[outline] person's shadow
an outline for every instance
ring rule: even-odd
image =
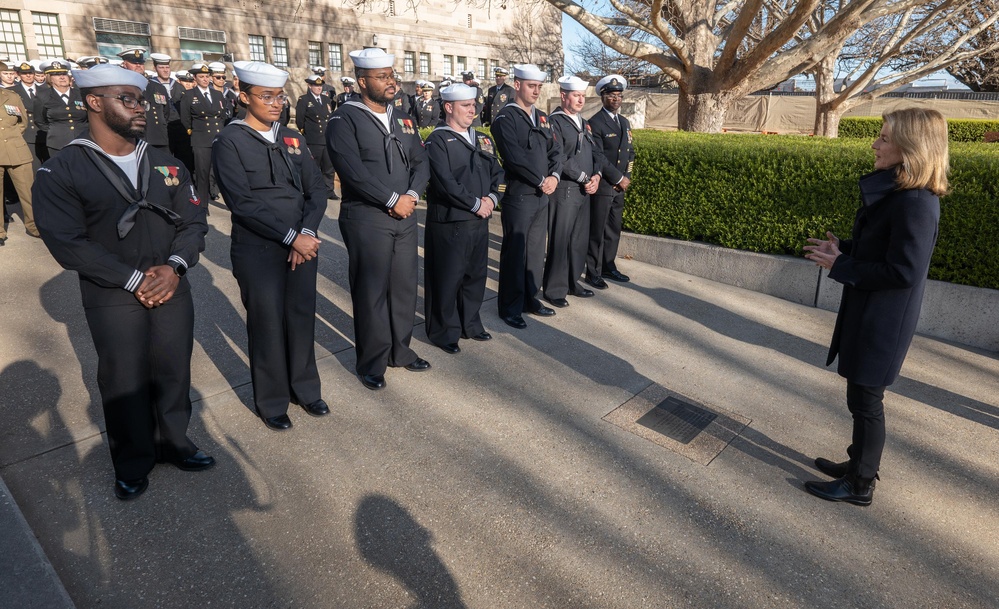
[[[465,609],[457,583],[432,547],[433,534],[419,524],[407,510],[391,498],[381,495],[368,495],[362,499],[355,512],[355,537],[360,553],[369,564],[397,578],[416,599],[413,609]]]

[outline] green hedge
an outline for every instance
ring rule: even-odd
[[[828,228],[841,237],[849,236],[859,200],[858,178],[872,170],[873,158],[868,142],[795,136],[713,135],[676,132],[635,131],[636,157],[633,185],[628,190],[624,215],[626,228],[638,233],[701,241],[732,248],[769,253],[801,255],[806,237],[823,235]],[[999,146],[980,144],[951,144],[952,194],[942,199],[940,233],[930,272],[930,278],[999,290]]]
[[[990,131],[999,131],[999,120],[957,119],[952,119],[947,121],[950,142],[978,143],[983,142],[985,132]],[[840,138],[860,138],[868,140],[873,140],[877,138],[882,126],[882,119],[878,117],[844,117],[840,122],[839,134]]]

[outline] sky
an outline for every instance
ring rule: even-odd
[[[562,13],[563,39],[563,48],[565,56],[565,64],[570,67],[576,63],[572,59],[576,56],[572,51],[572,47],[576,46],[580,40],[588,38],[595,38],[591,33],[580,25],[574,19]],[[967,87],[960,83],[944,70],[927,77],[927,79],[943,79],[947,81],[949,90],[967,90]],[[799,77],[803,79],[806,77]]]

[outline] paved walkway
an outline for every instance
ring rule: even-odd
[[[424,374],[390,369],[386,391],[368,392],[355,377],[345,255],[332,206],[323,225],[317,325],[320,370],[333,414],[318,420],[291,409],[295,428],[286,434],[269,431],[252,415],[243,313],[228,263],[228,213],[213,206],[208,251],[192,273],[197,309],[192,437],[220,462],[212,471],[188,474],[166,465],[153,471],[148,492],[132,504],[115,500],[95,378],[96,360],[84,322],[74,275],[60,271],[39,241],[26,238],[16,220],[0,253],[0,474],[77,608],[532,608],[800,607],[995,608],[999,601],[999,362],[996,355],[917,336],[901,378],[887,395],[888,437],[881,482],[870,509],[823,502],[804,493],[801,482],[819,477],[810,462],[815,455],[843,458],[849,432],[844,381],[823,365],[833,314],[633,261],[619,264],[633,279],[541,320],[528,316],[529,329],[513,331],[497,319],[494,300],[499,238],[494,234],[485,324],[495,337],[490,343],[462,342],[462,353],[451,357],[427,343],[419,318],[413,345],[434,367]],[[718,456],[705,466],[602,419],[637,396],[667,391],[751,421]],[[60,607],[60,590],[27,536],[17,538],[17,512],[0,491],[0,607]]]

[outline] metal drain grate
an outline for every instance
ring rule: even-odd
[[[717,415],[704,409],[670,396],[635,422],[640,425],[670,438],[683,444],[688,444],[715,419]]]

